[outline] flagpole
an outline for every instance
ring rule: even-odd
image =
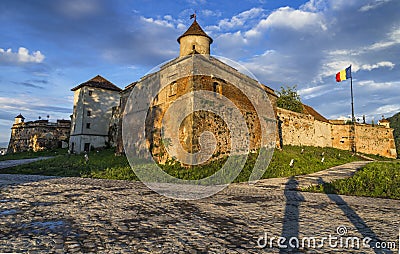
[[[352,122],[355,123],[354,107],[353,91],[353,87],[352,76],[352,74],[350,78],[351,80],[351,99],[352,115]]]
[[[351,133],[352,133],[351,138],[352,152],[356,153],[355,133],[355,129],[356,121],[354,113],[354,106],[353,89],[352,74],[352,72],[350,76],[351,86],[351,98],[352,116],[352,129],[353,129]],[[351,64],[350,67],[351,69]]]

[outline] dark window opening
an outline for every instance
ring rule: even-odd
[[[195,50],[195,45],[192,45],[192,50]]]
[[[91,111],[89,109],[87,112],[87,116],[91,116]]]
[[[94,91],[90,91],[88,92],[89,96],[92,96],[93,92]]]
[[[85,143],[84,146],[84,151],[89,152],[90,150],[90,143]]]
[[[218,83],[217,82],[213,82],[213,92],[216,93],[217,93],[218,87]]]
[[[89,129],[90,129],[91,125],[90,123],[86,123],[86,128]]]

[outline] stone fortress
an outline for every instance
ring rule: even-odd
[[[15,117],[15,121],[12,127],[11,136],[8,147],[7,153],[12,153],[26,151],[39,151],[47,149],[64,148],[68,147],[70,133],[71,121],[69,120],[58,120],[55,122],[49,122],[49,120],[44,120],[40,119],[35,121],[31,121],[25,122],[25,118],[20,114]]]
[[[127,102],[132,90],[137,86],[142,86],[157,79],[167,83],[160,91],[148,110],[146,121],[146,134],[147,144],[156,160],[162,162],[168,159],[161,137],[162,119],[170,104],[190,91],[203,90],[220,94],[230,99],[239,109],[244,116],[250,131],[250,149],[255,150],[260,147],[260,131],[262,127],[255,120],[255,112],[247,98],[236,89],[232,82],[236,82],[248,85],[264,91],[272,105],[273,113],[276,119],[276,148],[286,145],[331,147],[346,150],[355,150],[362,153],[379,155],[391,158],[396,158],[396,152],[393,131],[385,120],[373,126],[365,123],[348,124],[344,121],[327,119],[309,106],[303,105],[303,113],[299,113],[280,108],[276,104],[277,96],[273,89],[263,85],[210,55],[210,46],[213,42],[212,38],[205,33],[195,19],[192,24],[186,32],[177,39],[180,45],[180,54],[177,58],[162,66],[158,71],[154,72],[127,86],[122,90],[101,76],[97,76],[92,79],[73,88],[74,96],[74,104],[69,137],[69,148],[71,152],[79,153],[105,147],[115,147],[117,153],[124,153],[122,130],[122,120]],[[178,134],[180,143],[187,152],[194,153],[198,152],[200,148],[198,142],[200,134],[205,131],[215,134],[217,146],[213,157],[217,158],[228,153],[230,144],[229,131],[220,118],[209,112],[201,111],[192,114],[183,121]],[[213,75],[195,75],[191,74],[199,66],[195,66],[194,57],[201,60],[203,65],[213,70]],[[10,147],[15,147],[18,134],[13,131],[10,142]],[[13,126],[13,130],[21,124],[16,122]]]

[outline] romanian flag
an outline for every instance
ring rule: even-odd
[[[341,71],[336,74],[336,81],[339,82],[343,81],[347,79],[351,78],[351,66],[349,66],[349,67]]]

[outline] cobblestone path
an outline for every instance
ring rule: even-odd
[[[286,179],[288,188],[282,188],[282,184],[263,181],[256,185],[234,184],[212,197],[195,201],[180,201],[158,195],[139,182],[135,182],[74,178],[51,178],[36,176],[0,175],[0,179],[4,180],[0,189],[0,252],[59,253],[265,253],[399,253],[398,247],[400,220],[400,200],[381,199],[296,192],[296,186],[301,183],[301,179]],[[272,238],[282,237],[300,240],[299,248],[278,248],[278,241]],[[329,243],[326,239],[320,248],[301,244],[302,240],[313,237],[321,244],[323,238],[337,237]],[[365,247],[361,244],[364,238],[373,246],[395,244],[384,250]],[[353,248],[349,239],[360,239],[360,248]]]
[[[11,167],[23,164],[27,164],[35,161],[48,159],[54,157],[37,157],[39,158],[24,159],[12,160],[0,161],[0,169],[5,168]]]

